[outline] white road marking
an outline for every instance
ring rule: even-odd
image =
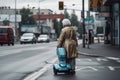
[[[96,58],[98,62],[99,61],[108,61],[108,59],[102,58]]]
[[[77,67],[76,66],[77,69],[74,71],[79,71],[89,69],[94,71],[98,71],[99,70],[95,68],[90,66],[86,66],[82,67],[79,67],[81,68]]]
[[[112,71],[116,71],[114,70],[118,71],[119,70],[120,72],[120,66],[108,66],[108,68]]]
[[[87,61],[92,62],[92,59],[88,59],[84,58],[86,59],[75,59],[78,61]]]
[[[35,80],[45,72],[54,64],[46,64],[48,65],[44,66],[44,68],[43,68],[38,71],[31,74],[22,80]],[[51,63],[55,63],[57,60],[57,58],[55,58],[55,59],[51,61]]]
[[[112,71],[116,70],[113,68],[115,67],[110,66],[107,67]]]
[[[93,59],[89,59],[87,60],[91,62],[92,60]]]
[[[76,70],[74,71],[91,71],[89,70],[94,71],[99,71],[104,69],[107,70],[107,69],[111,71],[120,71],[120,66],[95,66],[97,67],[91,66],[76,66]]]
[[[114,60],[120,60],[120,58],[114,57],[106,57],[106,58]]]
[[[106,57],[109,59],[114,60],[119,63],[120,63],[120,58],[118,57]]]

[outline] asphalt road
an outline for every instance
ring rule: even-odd
[[[32,73],[33,73],[38,70],[39,70],[44,67],[47,63],[48,62],[50,62],[56,58],[55,52],[56,48],[56,42],[49,42],[51,43],[46,43],[30,44],[22,44],[24,45],[17,44],[13,45],[15,46],[11,46],[3,45],[5,46],[0,46],[0,80],[21,80],[25,77]]]
[[[79,55],[79,58],[76,59],[77,64],[76,65],[76,74],[74,75],[67,75],[63,73],[63,74],[54,75],[53,72],[52,66],[42,75],[37,78],[37,80],[120,80],[120,75],[119,77],[120,71],[120,63],[114,60],[112,60],[102,57],[95,57],[85,56]],[[56,63],[58,63],[57,61]]]
[[[105,57],[91,56],[87,56],[79,55],[79,58],[76,59],[77,64],[76,65],[76,74],[74,75],[72,75],[58,74],[56,77],[53,73],[52,65],[56,63],[58,63],[56,53],[56,42],[52,42],[48,43],[30,44],[25,44],[21,45],[19,44],[15,44],[15,46],[9,46],[5,45],[0,47],[0,80],[120,80],[119,73],[120,75],[120,62],[115,60],[109,59]],[[81,42],[82,41],[79,41],[79,45]]]

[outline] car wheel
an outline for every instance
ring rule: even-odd
[[[3,46],[3,44],[0,45]]]
[[[20,44],[23,44],[21,41]]]
[[[14,43],[12,43],[12,46],[14,46]]]
[[[8,43],[8,46],[10,46],[10,43]]]

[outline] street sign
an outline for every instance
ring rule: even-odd
[[[0,15],[0,21],[9,20],[9,15],[5,14],[1,14],[3,15]]]
[[[12,22],[15,22],[15,15],[2,14],[0,16],[0,21],[8,20]],[[16,22],[21,22],[21,15],[16,15]]]
[[[90,18],[85,18],[84,21],[85,19],[85,23],[94,23],[94,20],[91,16]]]
[[[16,22],[21,22],[21,18],[22,19],[21,15],[16,15]],[[11,22],[15,22],[15,15],[10,15],[10,17],[9,17]]]

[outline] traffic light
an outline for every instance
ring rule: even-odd
[[[63,1],[59,1],[59,10],[63,10],[64,8],[64,2]]]

